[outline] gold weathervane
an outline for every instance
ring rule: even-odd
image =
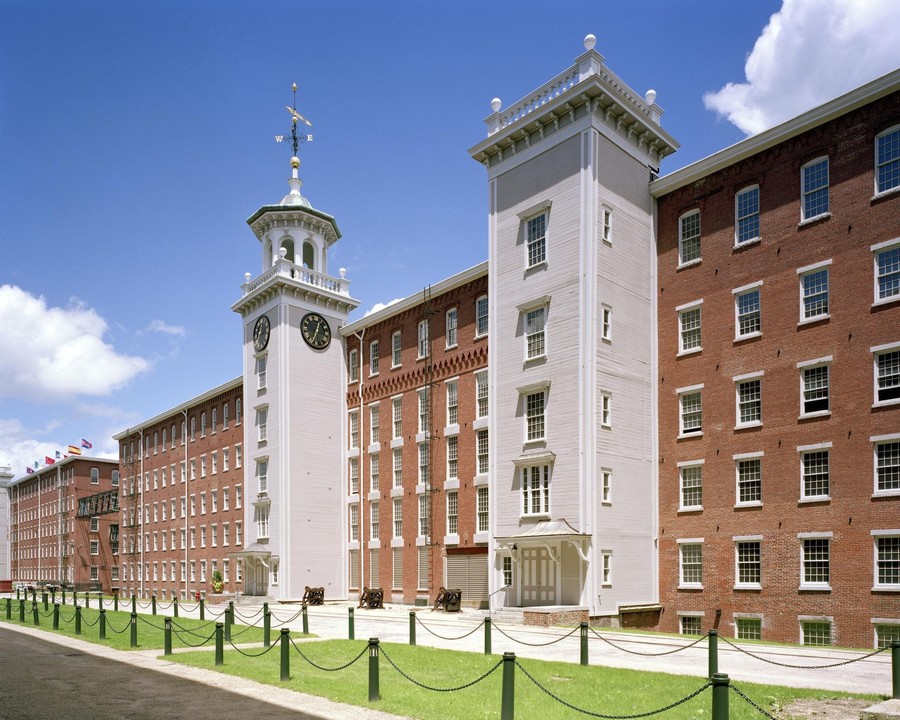
[[[311,127],[312,123],[297,111],[296,106],[296,96],[297,86],[294,82],[292,85],[293,95],[293,106],[285,106],[292,117],[291,137],[293,153],[295,157],[298,155],[299,146],[301,142],[308,142],[313,140],[313,134],[298,135],[297,130],[297,123],[299,121]],[[278,134],[275,138],[276,142],[284,142],[285,136]]]

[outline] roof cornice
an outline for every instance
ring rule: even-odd
[[[651,194],[657,198],[779,144],[897,91],[900,87],[900,68],[783,123],[744,140],[650,183]]]

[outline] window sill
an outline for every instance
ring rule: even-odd
[[[403,496],[403,487],[392,487],[391,490],[390,495],[392,498],[401,497]]]
[[[458,490],[460,486],[460,482],[458,478],[454,478],[445,480],[443,488],[445,491],[450,490]]]
[[[877,490],[872,494],[872,498],[896,497],[900,497],[900,489],[891,489],[889,490]]]
[[[423,431],[419,431],[415,436],[415,440],[416,444],[425,442],[427,438],[427,432]]]
[[[459,545],[459,535],[457,534],[444,535],[444,546],[453,545]]]
[[[371,378],[375,378],[379,376],[379,372],[375,372],[373,373],[369,373],[368,377]]]
[[[519,519],[526,520],[539,520],[550,519],[550,513],[536,513],[532,514],[521,514]]]
[[[352,447],[347,450],[347,458],[354,458],[360,456],[360,451],[359,447]]]
[[[459,434],[459,426],[458,422],[450,425],[445,426],[443,433],[445,437],[451,436]]]
[[[687,590],[691,591],[698,590],[703,590],[703,583],[690,583],[688,584],[679,584],[677,587],[678,590]]]
[[[612,502],[611,500],[601,500],[601,505],[604,506],[609,506],[611,507],[613,503]]]
[[[702,258],[698,258],[687,262],[679,263],[676,267],[676,272],[693,267],[699,266],[702,262]]]
[[[359,550],[360,545],[359,541],[354,541],[352,540],[348,542],[348,550]]]
[[[872,406],[873,409],[877,408],[884,407],[892,406],[900,404],[900,397],[895,399],[883,400],[879,400],[873,403]]]
[[[488,333],[484,332],[486,333],[477,334],[474,336],[474,340],[477,341],[487,338],[488,334]]]
[[[879,307],[891,304],[900,301],[900,295],[890,297],[877,299],[873,302],[871,307],[874,308]]]
[[[761,243],[761,237],[757,237],[741,242],[735,242],[732,249],[733,253],[752,246],[757,245]]]
[[[392,538],[390,544],[391,548],[401,548],[405,545],[402,537],[397,538]]]
[[[489,474],[479,474],[474,477],[473,485],[477,487],[481,486],[485,486],[489,484]]]
[[[477,418],[473,421],[472,426],[473,430],[486,429],[489,425],[489,416],[484,416]]]
[[[418,536],[416,539],[416,546],[419,547],[424,547],[427,543],[427,538],[424,536]]]
[[[900,186],[896,186],[896,187],[876,193],[871,197],[870,202],[874,203],[882,200],[888,197],[895,195],[900,195]]]
[[[546,362],[547,357],[546,353],[541,354],[530,357],[526,357],[523,361],[523,368],[527,368],[538,364],[542,364]]]
[[[825,212],[810,218],[801,220],[798,224],[798,229],[806,227],[810,225],[815,224],[819,222],[825,221],[831,218],[831,212]]]
[[[419,482],[416,486],[416,494],[424,494],[426,490],[426,486],[424,482]]]
[[[676,438],[676,440],[682,440],[703,437],[703,431],[694,432],[687,433],[681,432]]]
[[[757,332],[748,333],[744,335],[736,336],[733,341],[734,344],[758,338],[762,336],[762,331],[755,331]]]
[[[403,447],[404,441],[404,437],[397,437],[392,439],[390,445],[390,449],[394,449]]]
[[[736,584],[732,587],[734,591],[760,591],[762,588],[761,583],[745,583],[743,584]]]
[[[489,542],[489,536],[490,536],[489,532],[477,532],[474,534],[473,541],[475,543],[485,543]]]
[[[367,549],[380,549],[381,543],[380,538],[372,538],[366,542]]]
[[[687,350],[682,350],[677,353],[675,357],[683,357],[698,354],[703,351],[701,346],[696,348],[692,348]]]
[[[900,585],[876,585],[872,587],[872,592],[885,593],[900,593]]]
[[[456,349],[458,346],[457,342],[452,344],[448,345],[445,346],[445,350],[449,350]]]
[[[380,442],[376,442],[370,443],[367,447],[367,453],[371,454],[380,452],[381,446]]]
[[[380,492],[377,490],[373,490],[368,493],[367,498],[368,501],[378,501],[380,498]]]
[[[830,584],[801,584],[798,589],[798,592],[831,592],[832,588],[831,588]]]
[[[762,508],[764,503],[760,500],[761,501],[755,501],[741,502],[735,503],[734,507],[735,509],[752,508]]]
[[[826,418],[831,416],[831,410],[824,410],[808,413],[801,413],[798,418],[798,420],[803,420],[819,418]]]
[[[396,370],[401,368],[402,366],[402,364],[392,364],[390,368],[392,370]]]
[[[695,506],[685,507],[679,508],[678,512],[679,514],[684,513],[695,513],[703,511],[703,505],[699,506]]]
[[[831,501],[831,496],[830,495],[826,496],[818,496],[802,497],[798,500],[798,504],[807,504],[822,503],[826,503]]]
[[[761,420],[755,421],[743,423],[739,423],[735,425],[734,430],[737,431],[756,428],[762,427],[762,422]]]
[[[548,265],[547,259],[541,261],[525,267],[525,273],[527,274],[535,271],[539,269],[545,269]]]
[[[824,314],[808,318],[801,319],[797,324],[798,328],[811,325],[822,322],[830,320],[830,313]]]

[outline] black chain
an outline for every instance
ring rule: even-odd
[[[424,624],[416,614],[415,618],[418,623],[428,632],[432,635],[444,640],[453,641],[463,639],[473,634],[485,624],[485,619],[483,621],[469,632],[457,637],[450,637],[441,635],[433,631]]]
[[[231,633],[231,637],[238,637],[243,634],[247,632],[255,627],[255,625],[244,626],[244,628],[236,632],[232,629]],[[235,626],[232,624],[232,628]]]
[[[199,609],[199,603],[196,604],[193,609],[189,608],[187,604],[183,602],[180,606],[181,609],[187,612],[192,612],[195,610]]]
[[[70,619],[66,619],[61,610],[60,615],[60,619],[65,623],[70,623],[74,622],[77,612],[78,611],[74,612],[73,613]]]
[[[201,641],[197,644],[193,644],[184,640],[181,636],[181,634],[176,631],[173,632],[181,643],[188,647],[201,647],[207,644],[211,640],[215,637],[215,631],[210,635]]]
[[[771,720],[778,720],[774,715],[767,711],[755,702],[734,685],[729,685],[730,689],[734,691],[739,696],[759,712]]]
[[[245,615],[236,610],[233,611],[235,615],[243,619],[249,619],[261,614],[263,611],[262,607],[259,610],[249,615]]]
[[[197,627],[190,629],[180,625],[173,620],[172,623],[173,626],[186,633],[191,634],[197,637],[200,637],[200,634],[195,631],[208,626],[215,624],[211,621]]]
[[[286,620],[281,620],[277,618],[275,614],[270,612],[270,619],[274,619],[278,624],[283,624],[290,623],[302,614],[302,609],[290,618]]]
[[[562,699],[539,683],[521,664],[518,660],[515,660],[516,666],[524,673],[526,677],[548,696],[570,709],[593,717],[602,718],[609,720],[630,720],[647,717],[665,712],[681,705],[691,700],[699,695],[712,685],[712,683],[707,683],[689,695],[672,703],[665,707],[654,710],[636,714],[622,715],[610,715],[593,712],[576,706]]]
[[[137,619],[146,624],[158,630],[164,630],[164,626],[157,625],[147,620],[143,617],[141,615],[137,615]]]
[[[338,667],[330,668],[318,665],[307,657],[294,641],[293,638],[289,638],[291,644],[304,660],[318,670],[329,672],[334,672],[346,669],[358,661],[368,650],[368,645],[366,645],[358,655],[352,660],[345,664]]]
[[[647,657],[656,657],[670,655],[690,648],[705,640],[707,636],[702,636],[687,645],[682,646],[669,651],[665,651],[657,653],[649,653],[630,650],[614,643],[607,638],[601,635],[591,628],[589,628],[594,635],[611,646],[617,649],[630,654]]]
[[[162,610],[167,610],[172,608],[174,604],[174,600],[171,600],[168,605],[164,605],[158,602],[157,603],[157,609]]]
[[[39,616],[44,617],[49,617],[53,614],[54,610],[53,609],[49,609],[46,613],[42,612],[39,608],[38,611]]]
[[[113,632],[117,634],[121,634],[128,630],[130,626],[130,620],[122,630],[116,630],[113,624],[108,618],[107,620],[107,625]]]
[[[260,657],[266,654],[272,650],[276,647],[277,643],[272,643],[269,647],[265,648],[262,652],[256,653],[252,653],[246,652],[237,647],[231,640],[228,641],[232,648],[245,657],[249,657],[253,658]]]
[[[144,609],[151,607],[151,602],[143,603],[136,601],[136,607]]]
[[[501,658],[493,667],[472,681],[456,687],[446,688],[433,687],[420,682],[411,677],[398,667],[390,657],[383,647],[381,647],[381,653],[393,668],[404,678],[419,687],[428,690],[438,692],[454,692],[469,688],[480,682],[489,676],[499,668],[503,662]]]
[[[89,622],[82,617],[82,622],[89,627],[91,627],[96,626],[99,622],[100,617],[99,614],[98,614],[93,623]]]
[[[494,628],[503,635],[514,642],[531,647],[542,647],[554,644],[563,640],[569,637],[579,630],[581,628],[577,627],[573,628],[568,634],[547,642],[541,643],[532,643],[517,639],[509,635],[498,626],[494,625]]]
[[[757,660],[781,667],[792,669],[813,670],[827,669],[844,666],[870,658],[887,650],[889,647],[878,649],[865,655],[834,663],[818,665],[798,665],[783,663],[768,659],[750,652],[729,641],[727,638],[720,638],[730,646],[743,653]]]

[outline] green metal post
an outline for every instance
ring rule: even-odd
[[[172,625],[170,616],[164,619],[164,655],[172,655]]]
[[[415,625],[416,617],[416,611],[409,611],[409,645],[414,646],[416,645],[416,629]]]
[[[281,661],[280,666],[280,681],[286,681],[290,680],[289,632],[290,632],[288,628],[282,628],[280,636]]]
[[[63,588],[62,593],[62,604],[65,605],[66,605],[66,593],[65,588]]]
[[[231,603],[229,603],[229,607],[225,609],[224,618],[224,636],[226,640],[231,640],[231,627],[233,623],[233,607]]]
[[[891,646],[892,668],[892,699],[900,699],[900,640],[893,640]]]
[[[52,624],[53,630],[59,630],[59,604],[54,604]]]
[[[379,662],[379,638],[370,638],[368,642],[369,660],[369,702],[380,700]]]
[[[46,591],[42,593],[42,600],[44,607],[44,611],[48,611],[49,607],[48,595]]]
[[[75,607],[75,634],[80,636],[81,632],[81,607],[77,605]]]
[[[130,647],[137,647],[138,644],[137,639],[137,614],[132,611],[130,619]]]
[[[78,605],[78,601],[77,590],[73,590],[72,597],[73,605]]]
[[[52,604],[56,604],[56,592],[55,587],[51,592],[51,602]]]
[[[99,640],[106,640],[106,615],[105,617],[106,610],[101,607],[99,613]]]
[[[708,634],[708,678],[711,678],[718,673],[718,631],[715,629],[711,629]]]
[[[484,655],[490,655],[492,651],[491,634],[491,619],[489,618],[485,618],[484,625],[485,629],[484,636]]]
[[[19,621],[24,623],[25,619],[25,600],[20,598],[19,603]]]
[[[17,600],[21,600],[20,592],[20,588],[18,586],[16,589],[16,598]]]
[[[118,593],[115,593],[113,597],[113,607],[114,611],[118,612],[119,606],[119,597]]]
[[[12,599],[10,598],[6,598],[6,615],[5,615],[7,620],[11,619],[12,612],[11,614]]]
[[[36,589],[33,589],[32,592],[32,602],[36,602]]]
[[[38,604],[35,600],[32,603],[33,625],[38,626],[39,624],[39,611]]]
[[[224,664],[223,655],[223,623],[217,621],[215,632],[215,666],[221,666]]]
[[[200,621],[205,620],[205,604],[203,599],[201,598],[199,601],[199,611]]]
[[[348,636],[350,640],[354,640],[355,638],[354,608],[350,606],[349,610],[348,621]]]
[[[308,616],[307,611],[307,606],[303,604],[302,609],[302,627],[304,636],[309,634]]]
[[[136,596],[132,593],[131,600],[131,610],[132,614],[136,614],[137,610],[136,600]]]
[[[157,614],[157,602],[155,594],[154,593],[151,597],[152,616]]]
[[[503,656],[503,664],[502,687],[501,720],[514,720],[515,675],[515,668],[516,658],[515,653],[509,652],[505,652]]]
[[[271,642],[270,638],[271,628],[271,619],[267,601],[263,606],[263,619],[264,623],[263,627],[264,633],[263,642],[263,646],[267,648],[270,646]]]
[[[90,606],[90,592],[86,592],[85,595],[85,608],[89,608]]]
[[[180,617],[179,616],[179,610],[177,597],[173,599],[173,616],[176,618]]]
[[[729,716],[729,688],[730,680],[727,674],[717,673],[710,678],[713,685],[712,696],[712,720],[728,720]]]
[[[588,643],[588,622],[582,621],[580,624],[580,664],[583,666],[588,666],[589,662]]]
[[[230,618],[230,623],[234,625],[234,605],[233,601],[229,601],[227,610],[225,611]]]

